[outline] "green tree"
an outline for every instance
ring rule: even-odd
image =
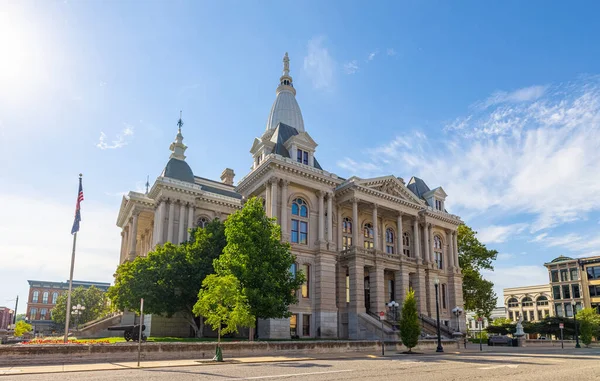
[[[481,316],[489,317],[492,310],[496,307],[497,297],[493,289],[493,283],[483,278],[481,274],[481,270],[493,270],[492,262],[497,258],[497,251],[488,249],[476,237],[476,232],[466,225],[460,225],[458,228],[458,235],[457,239],[458,243],[459,261],[463,276],[463,289],[464,309],[474,311]]]
[[[221,334],[234,333],[238,333],[238,326],[251,327],[254,323],[254,317],[250,314],[247,300],[238,280],[232,274],[224,275],[211,274],[204,279],[202,286],[198,294],[198,300],[194,306],[193,311],[196,316],[204,316],[207,322],[212,328],[218,332],[217,353],[216,357],[217,361],[222,361],[222,355],[220,349],[220,344]]]
[[[506,324],[513,324],[513,321],[509,319],[504,317],[505,318],[497,318],[492,321],[491,325],[496,326],[502,326]]]
[[[159,246],[145,257],[137,257],[134,261],[125,262],[118,267],[115,276],[115,284],[108,290],[108,295],[115,307],[121,310],[127,309],[139,313],[140,299],[144,298],[144,313],[163,315],[170,317],[179,312],[194,331],[195,336],[201,336],[202,332],[193,312],[193,307],[197,300],[202,283],[207,276],[214,272],[213,262],[221,254],[226,243],[223,223],[215,219],[203,228],[199,228],[191,231],[191,239],[179,245],[169,243]]]
[[[72,290],[71,301],[71,306],[80,305],[86,307],[77,318],[71,317],[71,323],[78,322],[79,325],[102,317],[110,311],[107,302],[107,298],[104,292],[94,286],[92,286],[86,289],[82,287],[78,287]],[[64,293],[58,297],[56,305],[51,311],[52,320],[58,325],[64,325],[66,317],[65,315],[68,293]]]
[[[16,317],[16,322],[21,321],[26,319],[26,314],[24,313],[20,313],[22,314],[17,314]]]
[[[577,318],[579,326],[579,332],[581,337],[581,341],[587,346],[591,344],[593,336],[597,335],[597,332],[600,328],[600,316],[594,308],[586,308],[577,312]]]
[[[301,286],[305,278],[301,271],[294,275],[290,270],[295,261],[295,257],[291,254],[289,242],[281,242],[281,227],[275,223],[275,219],[267,217],[263,208],[261,199],[254,197],[247,201],[242,209],[229,216],[225,223],[225,232],[227,243],[223,253],[215,263],[216,274],[223,275],[232,274],[237,278],[248,302],[250,314],[258,319],[281,318],[290,317],[288,306],[297,303],[295,291]]]
[[[15,337],[19,337],[26,333],[31,332],[32,330],[32,325],[27,323],[23,320],[21,320],[16,323],[14,331],[14,335]]]
[[[413,290],[409,290],[407,294],[402,308],[400,321],[399,322],[400,328],[399,335],[403,344],[409,349],[408,353],[412,353],[412,348],[418,344],[418,341],[421,330],[417,309],[415,294]]]

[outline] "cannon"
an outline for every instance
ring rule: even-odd
[[[138,325],[131,325],[113,326],[106,328],[110,331],[124,331],[123,337],[127,342],[132,340],[133,341],[138,341],[139,335],[139,331],[140,327],[138,323]],[[142,333],[142,341],[146,341],[147,337]],[[145,332],[145,325],[142,325],[141,330]]]

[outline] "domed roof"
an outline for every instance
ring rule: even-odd
[[[185,161],[175,158],[171,158],[168,162],[166,166],[161,175],[162,177],[166,177],[186,182],[193,183],[195,182],[194,177],[192,170],[189,165]]]
[[[296,91],[294,87],[292,78],[289,74],[289,58],[286,52],[283,59],[284,67],[283,74],[280,78],[280,84],[277,89],[276,93],[277,95],[270,112],[266,127],[267,131],[275,129],[280,122],[294,128],[299,132],[304,132],[304,124],[301,111],[295,97]]]
[[[558,257],[551,261],[551,263],[561,262],[563,261],[574,260],[574,259],[569,257],[563,256],[562,255]]]

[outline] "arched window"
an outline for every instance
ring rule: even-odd
[[[386,231],[386,252],[389,254],[394,254],[395,252],[394,248],[395,240],[395,233],[393,229],[391,228],[387,228]]]
[[[38,320],[37,317],[37,308],[31,308],[30,313],[29,319],[32,320]]]
[[[42,303],[47,304],[48,302],[49,293],[46,290],[43,294],[43,298]]]
[[[52,304],[56,304],[57,302],[58,294],[59,293],[55,292],[52,295]]]
[[[209,219],[205,217],[200,217],[197,221],[197,227],[201,228],[205,228],[209,222]]]
[[[443,257],[442,240],[440,236],[436,235],[434,237],[434,258],[435,264],[437,269],[443,269]]]
[[[352,242],[352,238],[353,226],[352,219],[346,216],[343,220],[342,225],[342,249],[345,250],[349,249],[353,244]]]
[[[518,306],[518,300],[515,298],[510,298],[507,303],[509,308],[519,307]]]
[[[365,223],[363,228],[364,242],[364,248],[368,249],[372,249],[374,246],[374,233],[373,228],[371,223]]]
[[[529,297],[524,297],[521,302],[523,307],[529,307],[533,306],[533,300]]]
[[[536,301],[538,306],[547,306],[549,304],[548,299],[547,297],[542,295],[543,296],[539,296]]]
[[[411,240],[410,235],[408,232],[404,232],[402,237],[403,249],[403,254],[407,256],[407,257],[411,257],[411,253],[410,244]]]
[[[39,300],[39,290],[38,292],[37,290],[33,292],[32,302],[35,303],[37,303]]]
[[[292,243],[297,243],[307,245],[308,243],[308,208],[307,204],[304,200],[300,198],[295,198],[292,203],[291,238]]]

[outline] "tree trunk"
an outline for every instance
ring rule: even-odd
[[[194,331],[194,337],[203,337],[201,336],[202,332],[199,329],[198,325],[197,325],[195,320],[193,314],[188,311],[186,311],[182,313],[184,317]]]

